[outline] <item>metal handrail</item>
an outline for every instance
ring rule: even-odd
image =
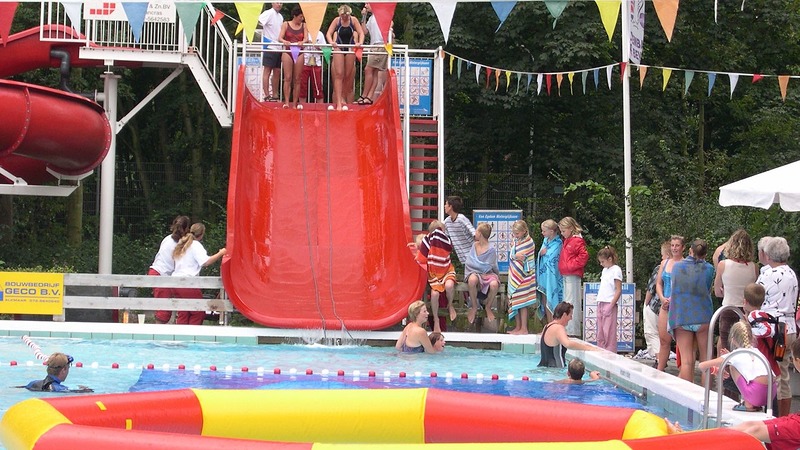
[[[745,316],[740,307],[730,305],[726,305],[716,310],[709,322],[709,330],[707,344],[707,355],[713,355],[713,339],[714,335],[713,331],[718,321],[719,317],[723,312],[731,310],[736,312],[741,320],[745,320]],[[704,409],[702,425],[703,428],[707,428],[708,422],[708,406],[710,398],[710,377],[705,377]]]
[[[722,401],[723,379],[722,374],[726,367],[730,364],[730,360],[734,355],[744,353],[749,353],[756,356],[758,360],[762,362],[766,367],[768,379],[767,392],[767,399],[766,410],[768,411],[772,409],[773,389],[774,375],[770,365],[765,356],[757,349],[751,347],[749,348],[740,348],[733,351],[724,356],[723,361],[719,370],[720,375],[717,381],[717,426],[720,427],[722,412]],[[707,428],[708,409],[707,404],[704,410],[704,428]],[[708,387],[706,389],[706,398],[708,398]],[[711,377],[708,375],[707,380]],[[705,384],[708,386],[708,382]]]

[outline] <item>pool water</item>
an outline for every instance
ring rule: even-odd
[[[122,340],[93,340],[54,338],[33,338],[45,355],[58,351],[72,355],[75,361],[65,384],[74,388],[80,385],[90,386],[97,394],[187,388],[224,389],[349,389],[426,387],[518,397],[555,399],[587,404],[638,408],[663,416],[665,411],[642,404],[638,398],[605,381],[576,385],[557,384],[552,381],[566,377],[565,369],[538,368],[539,355],[449,347],[441,354],[398,354],[393,347],[298,345],[251,345],[191,342]],[[0,375],[5,382],[0,395],[0,417],[13,404],[32,397],[54,395],[81,395],[71,394],[34,393],[17,387],[45,376],[45,368],[22,339],[15,337],[0,337]]]

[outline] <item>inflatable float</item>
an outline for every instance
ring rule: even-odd
[[[700,448],[704,450],[763,449],[762,444],[747,434],[728,429],[716,429],[668,435],[664,420],[650,413],[639,410],[428,389],[304,390],[186,390],[96,395],[52,396],[26,400],[11,406],[0,422],[0,438],[7,449],[113,448],[117,450],[155,448],[203,450],[223,448],[258,449],[363,448],[399,444],[406,448],[447,443],[446,447],[462,449],[495,448],[501,442],[505,448],[546,449],[588,448],[595,449],[655,449]]]

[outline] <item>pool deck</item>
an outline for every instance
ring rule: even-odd
[[[324,342],[336,345],[350,342],[373,346],[394,346],[399,331],[362,331],[278,329],[254,327],[207,326],[112,323],[13,321],[0,321],[0,336],[17,336],[94,339],[119,339],[233,343],[245,345]],[[652,361],[635,359],[606,351],[568,351],[568,357],[582,357],[589,369],[600,371],[603,376],[621,388],[647,400],[649,404],[664,408],[683,422],[699,424],[703,409],[704,387],[676,378],[677,369],[672,362],[665,373],[652,368]],[[517,353],[538,354],[540,335],[534,334],[521,336],[495,333],[472,333],[446,332],[447,345],[500,350]],[[739,412],[731,410],[737,402],[723,396],[723,424],[733,424],[748,420],[763,420],[772,416],[762,413]],[[711,423],[715,422],[717,397],[713,390],[710,396]]]

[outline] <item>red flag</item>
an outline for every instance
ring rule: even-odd
[[[487,67],[486,70],[486,84],[485,88],[487,89],[489,88],[490,78],[490,77],[492,73],[492,69]]]
[[[380,31],[385,42],[391,42],[389,36],[389,32],[396,6],[396,3],[370,3],[370,7],[378,25]]]
[[[623,80],[625,75],[625,71],[627,66],[627,62],[621,62],[620,65],[621,73],[620,71],[620,76],[621,80]]]
[[[355,55],[356,59],[360,62],[362,61],[363,52],[363,48],[361,47],[356,47],[354,50]]]
[[[553,74],[546,74],[546,87],[548,95],[550,95],[551,91],[552,75]]]
[[[224,13],[220,10],[218,9],[216,10],[215,11],[214,16],[211,21],[210,24],[213,25],[224,17]]]
[[[754,74],[752,78],[752,83],[755,83],[763,79],[763,76],[759,74]]]
[[[0,2],[0,40],[2,40],[4,46],[6,45],[8,36],[9,36],[14,15],[18,5],[18,2],[8,2],[6,3]]]

